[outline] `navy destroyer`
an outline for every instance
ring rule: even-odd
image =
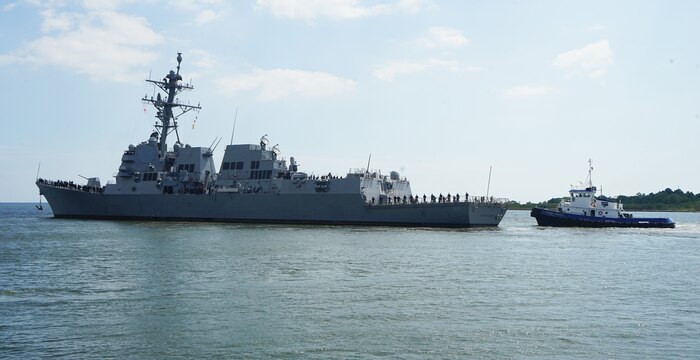
[[[284,159],[276,145],[271,148],[265,135],[258,144],[233,144],[226,146],[220,169],[216,169],[213,157],[215,147],[194,147],[180,142],[177,119],[191,110],[200,110],[201,106],[182,103],[177,96],[180,92],[194,89],[190,84],[183,83],[180,71],[182,56],[178,52],[176,72],[172,70],[161,80],[146,80],[161,90],[155,97],[144,97],[142,101],[155,107],[157,123],[148,139],[137,145],[130,145],[123,153],[115,182],[102,186],[98,177],[88,178],[86,184],[37,178],[36,184],[57,218],[166,220],[185,221],[216,221],[262,223],[384,225],[394,226],[447,227],[497,226],[506,212],[507,200],[484,196],[454,195],[414,195],[408,180],[393,171],[386,175],[367,169],[351,170],[345,176],[315,175],[304,173],[294,158]],[[174,134],[177,139],[170,148],[166,140]]]

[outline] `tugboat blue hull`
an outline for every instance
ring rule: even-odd
[[[541,208],[533,208],[531,212],[531,217],[535,217],[539,226],[568,227],[629,227],[640,228],[675,228],[675,222],[668,218],[611,218],[568,214]]]

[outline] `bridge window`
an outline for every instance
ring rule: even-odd
[[[222,166],[222,170],[229,170],[231,163],[229,162],[224,162]]]
[[[272,170],[252,170],[250,173],[250,179],[256,180],[263,179],[270,179],[272,176]]]
[[[178,167],[178,172],[181,171],[187,171],[191,173],[194,172],[195,168],[195,164],[179,164]]]

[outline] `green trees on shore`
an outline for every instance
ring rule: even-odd
[[[618,196],[626,210],[650,210],[673,211],[700,211],[700,193],[695,194],[691,192],[684,192],[680,189],[674,190],[668,189],[654,193],[645,194],[639,193],[633,196]]]
[[[700,193],[684,192],[680,189],[674,190],[668,188],[664,190],[654,193],[645,194],[641,193],[631,196],[621,195],[617,197],[623,203],[625,210],[650,211],[700,211]],[[513,201],[508,206],[512,209],[529,209],[533,207],[541,206],[549,208],[554,208],[559,204],[560,198],[552,198],[550,200],[538,203],[532,203],[530,202],[523,204]]]

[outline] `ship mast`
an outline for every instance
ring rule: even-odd
[[[593,160],[589,159],[589,165],[588,176],[586,180],[588,187],[593,187],[592,178],[592,169],[593,171],[592,161]]]
[[[160,133],[159,150],[159,157],[164,158],[167,151],[167,136],[174,131],[177,137],[177,143],[180,143],[179,135],[177,131],[177,119],[182,115],[192,110],[201,110],[199,103],[197,106],[179,103],[179,99],[175,96],[184,90],[191,90],[194,88],[189,84],[182,84],[182,77],[179,73],[182,59],[181,53],[178,53],[177,60],[177,72],[172,70],[164,77],[162,81],[157,81],[149,79],[145,81],[155,84],[166,94],[167,98],[164,101],[159,92],[156,98],[143,96],[142,102],[152,104],[157,110],[156,118],[160,121],[161,124],[155,123],[156,130]],[[176,108],[181,112],[176,115],[172,112]]]

